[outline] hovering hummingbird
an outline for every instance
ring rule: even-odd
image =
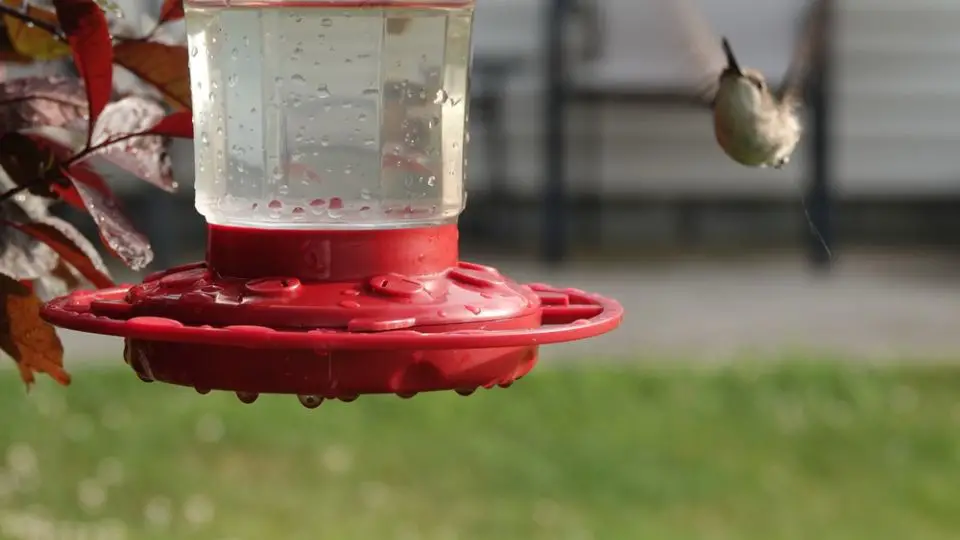
[[[739,63],[727,38],[716,39],[700,13],[688,0],[661,0],[672,8],[678,17],[699,69],[710,77],[710,82],[702,95],[705,103],[712,109],[715,138],[725,153],[736,162],[749,167],[771,167],[779,169],[788,163],[801,137],[803,129],[800,116],[806,79],[824,41],[828,0],[812,0],[807,19],[794,49],[790,66],[780,87],[772,90],[762,73]]]

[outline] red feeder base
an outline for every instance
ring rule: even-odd
[[[480,387],[507,386],[530,371],[536,363],[539,345],[590,338],[616,328],[624,312],[617,302],[577,290],[555,288],[540,284],[518,285],[490,267],[457,261],[457,228],[451,225],[433,228],[378,231],[272,231],[211,226],[207,262],[175,268],[149,276],[142,284],[97,291],[79,291],[50,302],[42,315],[53,324],[73,330],[125,337],[125,360],[142,379],[193,387],[203,394],[212,390],[233,390],[243,402],[253,402],[260,393],[297,394],[306,407],[318,406],[325,399],[354,400],[359,394],[394,393],[406,398],[424,391],[454,390],[467,395]]]

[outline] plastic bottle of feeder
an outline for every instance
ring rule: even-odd
[[[465,203],[463,183],[472,1],[337,1],[333,0],[281,1],[186,1],[195,126],[196,207],[210,224],[280,229],[361,229],[419,227],[455,222]]]

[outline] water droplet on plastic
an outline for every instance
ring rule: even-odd
[[[314,395],[301,395],[297,397],[303,406],[311,409],[315,408],[321,405],[323,401],[321,397]]]
[[[330,93],[327,84],[321,84],[317,86],[316,91],[317,98],[323,99],[329,97]]]
[[[198,48],[195,46],[191,48],[191,56],[197,56],[199,52]]]
[[[433,103],[436,104],[442,104],[446,102],[448,98],[448,95],[446,91],[442,89],[439,89],[436,94]]]
[[[277,187],[278,194],[283,195],[287,195],[289,192],[289,186],[285,184],[282,184]]]
[[[323,199],[314,199],[310,201],[309,205],[312,213],[319,215],[323,213],[326,203]]]
[[[320,142],[321,146],[326,147],[330,145],[329,138],[326,136],[322,136],[320,140]]]
[[[301,83],[305,83],[306,81],[304,77],[300,74],[298,73],[291,76],[291,80],[295,82]]]
[[[428,186],[432,187],[435,185],[436,181],[436,176],[429,176],[431,177],[427,178],[426,182]]]
[[[237,86],[236,85],[238,81],[238,76],[235,74],[228,76],[228,86],[231,87]]]
[[[364,139],[363,144],[366,146],[371,146],[375,145],[376,141],[376,139],[372,137]]]
[[[239,56],[239,49],[235,47],[235,48],[232,49],[231,54],[232,59],[236,60]]]
[[[358,120],[361,121],[366,121],[367,117],[367,114],[362,112],[358,115]]]
[[[323,18],[321,21],[321,26],[324,27],[329,27],[333,26],[333,20],[329,18]]]
[[[371,87],[363,90],[361,95],[367,96],[371,96],[378,95],[380,91],[376,88]]]
[[[365,189],[361,189],[360,194],[361,199],[366,200],[370,200],[372,196],[371,191],[368,189],[363,188]]]

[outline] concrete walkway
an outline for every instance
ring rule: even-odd
[[[606,336],[586,342],[546,347],[542,355],[544,366],[552,361],[643,360],[670,359],[699,362],[716,362],[742,357],[804,353],[878,361],[910,360],[947,361],[960,358],[960,255],[847,253],[829,276],[813,276],[799,253],[784,254],[725,261],[711,259],[648,263],[572,264],[563,270],[544,270],[531,263],[483,258],[521,282],[537,281],[595,291],[619,299],[628,311],[622,328]],[[122,341],[64,331],[62,336],[67,352],[67,365],[76,368],[78,362],[106,361],[121,362]]]

